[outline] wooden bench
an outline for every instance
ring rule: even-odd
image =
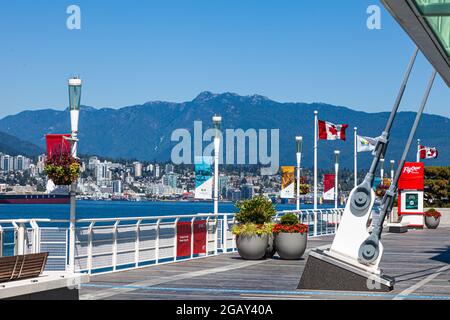
[[[0,258],[0,283],[14,281],[39,277],[44,271],[48,256],[48,253],[39,253],[37,254],[33,254],[10,257],[6,257]]]

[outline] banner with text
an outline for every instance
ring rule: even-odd
[[[213,157],[195,157],[195,174],[196,178],[195,193],[195,198],[202,200],[211,200],[213,197]]]
[[[193,255],[206,254],[207,236],[207,226],[206,221],[196,221],[192,226],[192,222],[179,222],[177,225],[177,257],[187,257],[191,256],[191,250]]]
[[[324,176],[324,188],[323,199],[327,201],[330,201],[335,199],[335,175],[333,174],[327,174],[325,175]]]
[[[286,166],[281,168],[282,174],[282,183],[281,198],[286,199],[290,199],[295,198],[295,167],[293,166]]]

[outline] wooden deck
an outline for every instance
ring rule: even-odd
[[[263,261],[242,261],[237,254],[230,254],[189,261],[103,275],[93,276],[90,284],[82,285],[81,299],[145,300],[149,299],[164,300],[192,300],[267,299],[271,300],[280,299],[394,299],[450,299],[450,227],[442,227],[437,230],[413,230],[406,234],[385,234],[383,241],[386,250],[382,265],[387,275],[394,276],[397,282],[395,291],[389,294],[329,292],[303,292],[296,289],[306,261],[285,261],[274,259]],[[333,237],[325,237],[317,239],[309,239],[309,249],[323,246],[331,243]]]

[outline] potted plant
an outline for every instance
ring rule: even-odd
[[[262,196],[258,196],[250,200],[239,202],[236,206],[239,211],[235,217],[237,223],[233,228],[233,234],[236,235],[236,241],[238,252],[243,259],[250,260],[259,260],[264,258],[273,256],[275,252],[273,245],[273,230],[272,218],[276,213],[275,207],[270,200]]]
[[[70,185],[77,180],[80,173],[80,162],[75,158],[67,151],[62,151],[52,154],[47,160],[45,164],[45,171],[48,176],[56,185],[65,186]]]
[[[282,217],[280,223],[275,225],[273,229],[275,236],[275,246],[281,259],[288,260],[300,260],[306,251],[308,232],[308,226],[300,223],[296,214],[290,213],[292,214],[287,214]]]
[[[440,218],[441,220],[442,215],[441,213],[434,209],[429,209],[425,214],[425,223],[428,229],[437,229],[440,223]]]

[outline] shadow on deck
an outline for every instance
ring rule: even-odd
[[[163,300],[185,300],[276,299],[390,299],[450,299],[450,227],[443,227],[437,230],[413,230],[406,234],[386,234],[383,242],[386,250],[382,265],[386,274],[396,278],[397,282],[395,291],[389,294],[354,293],[344,292],[304,292],[296,290],[307,259],[296,261],[284,261],[277,259],[258,261],[243,261],[236,253],[202,259],[96,276],[92,276],[90,284],[82,286],[81,299],[144,300],[148,299]],[[328,236],[309,240],[309,249],[329,245],[332,241],[332,237]]]

